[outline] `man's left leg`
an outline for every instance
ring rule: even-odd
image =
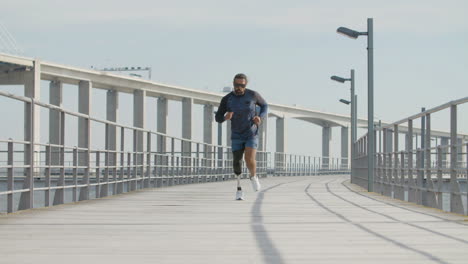
[[[250,173],[250,178],[251,178],[256,175],[256,149],[251,147],[246,147],[245,150],[245,159],[246,165]]]
[[[256,175],[256,148],[252,147],[245,147],[245,159],[246,165],[250,173],[250,178],[253,188],[255,191],[259,191],[261,188],[258,178]]]

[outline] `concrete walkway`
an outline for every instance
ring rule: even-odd
[[[227,182],[187,185],[158,189],[149,189],[102,199],[42,209],[38,209],[0,216],[0,263],[70,263],[237,263],[464,263],[468,263],[468,222],[466,217],[419,206],[373,194],[350,184],[346,176],[316,176],[310,177],[269,178],[262,181],[263,191],[253,194],[249,181],[243,181],[247,201],[234,201],[235,181]]]

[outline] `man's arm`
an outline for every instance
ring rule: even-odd
[[[216,122],[221,123],[225,121],[225,116],[224,118],[226,111],[227,113],[227,96],[226,96],[222,98],[220,105],[218,108],[217,113],[216,111],[215,118]]]
[[[263,119],[267,116],[268,110],[268,105],[267,103],[257,91],[255,94],[256,100],[256,104],[260,106],[260,108],[259,117]]]

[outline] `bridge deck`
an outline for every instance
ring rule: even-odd
[[[270,178],[262,180],[264,190],[256,194],[251,191],[250,183],[244,180],[247,201],[234,201],[235,182],[227,182],[187,185],[156,189],[151,189],[95,200],[43,209],[30,210],[0,217],[0,263],[219,263],[377,263],[468,263],[468,223],[466,217],[410,204],[374,194],[369,194],[358,187],[349,184],[345,176],[318,176],[314,177],[294,177]]]

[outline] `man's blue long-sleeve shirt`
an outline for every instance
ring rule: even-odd
[[[252,119],[257,115],[263,119],[267,116],[268,106],[267,102],[262,98],[258,92],[252,90],[246,89],[243,95],[236,95],[233,91],[222,98],[220,105],[214,119],[219,123],[225,122],[224,117],[227,112],[234,112],[231,121],[231,139],[248,139],[257,136],[258,130],[258,126],[254,124]],[[258,105],[260,109],[258,115],[256,109]]]

